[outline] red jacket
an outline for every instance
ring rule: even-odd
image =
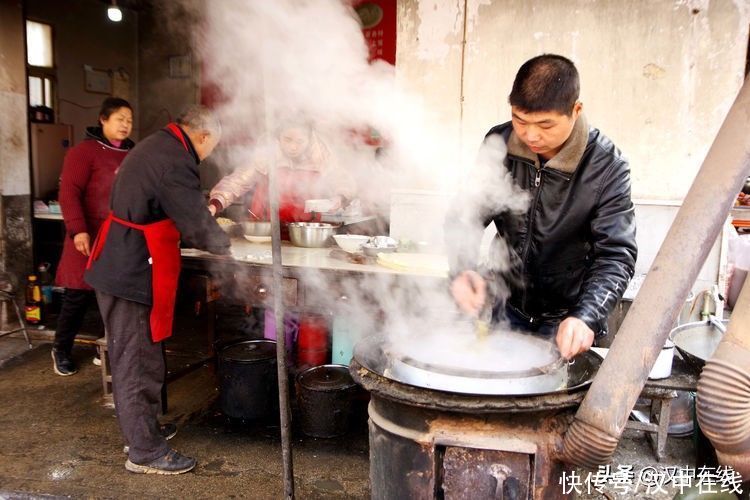
[[[70,149],[66,155],[62,170],[59,196],[66,232],[62,255],[56,274],[56,284],[67,288],[91,290],[90,286],[84,282],[83,275],[88,258],[74,248],[73,238],[77,233],[87,232],[90,236],[90,242],[92,246],[98,230],[109,213],[109,200],[116,170],[134,143],[127,138],[122,144],[120,148],[116,148],[103,138],[100,128],[88,128],[87,139]]]

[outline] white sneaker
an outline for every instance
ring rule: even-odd
[[[93,360],[92,361],[95,366],[101,366],[102,363],[101,360],[99,353],[97,352],[93,358]]]

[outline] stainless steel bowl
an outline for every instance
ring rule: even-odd
[[[271,222],[265,221],[243,221],[242,224],[245,236],[260,237],[271,236],[272,230],[271,226]]]
[[[299,247],[314,248],[324,247],[328,245],[332,236],[335,232],[335,225],[324,223],[306,223],[298,222],[288,224],[289,237],[292,244]]]
[[[365,254],[372,257],[377,257],[379,253],[391,253],[396,252],[397,248],[396,246],[390,246],[380,247],[374,246],[367,244],[362,245],[362,249]]]

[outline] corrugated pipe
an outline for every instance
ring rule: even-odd
[[[747,80],[740,91],[714,141],[654,261],[650,270],[578,412],[564,439],[561,458],[569,463],[589,467],[606,464],[611,460],[632,409],[645,384],[648,375],[697,277],[748,174],[750,158],[750,85]]]
[[[706,364],[699,379],[696,405],[698,421],[703,432],[709,439],[716,450],[719,461],[722,465],[730,466],[742,476],[744,481],[750,480],[750,279],[744,285],[734,309],[727,331],[713,356]]]

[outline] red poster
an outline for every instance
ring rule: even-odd
[[[381,59],[395,66],[396,59],[396,0],[354,0],[352,4],[360,19],[362,26],[362,31],[370,51],[369,60]]]

